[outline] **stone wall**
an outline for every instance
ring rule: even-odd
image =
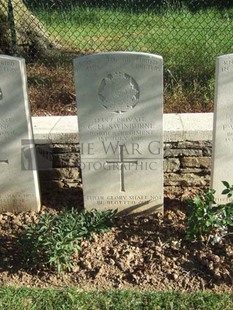
[[[186,189],[189,193],[191,189],[197,189],[206,188],[210,186],[210,169],[211,165],[212,143],[211,141],[183,141],[181,142],[177,142],[165,143],[164,150],[164,178],[165,194],[174,193],[174,191],[180,192],[181,191],[185,192]]]
[[[187,188],[191,188],[195,187],[202,188],[208,187],[210,182],[210,171],[212,147],[211,141],[178,141],[174,142],[164,142],[164,180],[165,192],[173,191],[177,188],[184,190]],[[62,180],[70,186],[74,186],[81,183],[80,158],[80,151],[78,143],[71,143],[67,144],[52,144],[36,145],[38,162],[39,173],[41,181],[58,180]]]

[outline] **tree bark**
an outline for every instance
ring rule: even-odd
[[[32,59],[32,58],[45,57],[50,55],[54,53],[59,46],[55,44],[49,33],[45,30],[43,26],[37,18],[29,11],[25,5],[22,0],[1,0],[0,5],[0,53],[14,55],[20,55],[24,57]]]

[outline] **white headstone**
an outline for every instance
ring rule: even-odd
[[[213,148],[211,176],[211,187],[216,190],[216,203],[223,203],[227,202],[227,197],[220,194],[225,188],[221,181],[226,181],[233,185],[233,54],[230,54],[217,57],[216,68],[215,98],[214,118],[213,141]]]
[[[35,157],[35,152],[32,134],[30,113],[28,103],[25,66],[24,59],[13,57],[0,55],[0,147],[0,211],[18,212],[22,211],[33,210],[37,211],[40,207],[40,199],[38,181]]]
[[[84,196],[84,204],[86,209],[117,209],[126,213],[137,212],[151,212],[163,210],[163,84],[163,72],[162,57],[150,54],[127,52],[112,52],[81,57],[74,60],[74,66],[77,97],[79,131],[81,146],[81,162]]]

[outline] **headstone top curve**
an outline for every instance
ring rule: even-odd
[[[87,60],[88,58],[90,59],[94,57],[95,58],[96,56],[96,58],[100,57],[100,58],[108,56],[120,56],[118,57],[125,56],[129,56],[133,57],[134,56],[138,56],[152,58],[157,59],[161,61],[163,61],[163,57],[161,55],[149,53],[141,52],[122,51],[115,51],[113,52],[96,53],[82,56],[75,57],[74,60],[74,61],[81,60]]]

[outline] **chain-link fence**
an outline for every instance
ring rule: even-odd
[[[182,84],[182,89],[190,82],[195,89],[195,82],[202,83],[205,89],[201,96],[211,97],[208,92],[212,91],[211,86],[214,70],[215,57],[221,54],[230,53],[233,49],[233,1],[227,0],[218,1],[212,0],[102,0],[2,0],[0,4],[0,16],[2,20],[0,32],[0,49],[2,53],[23,55],[30,61],[34,61],[49,59],[51,55],[58,55],[65,60],[68,55],[80,55],[108,51],[139,51],[159,54],[164,57],[165,67],[165,90],[169,91],[175,84],[177,93],[177,86]]]

